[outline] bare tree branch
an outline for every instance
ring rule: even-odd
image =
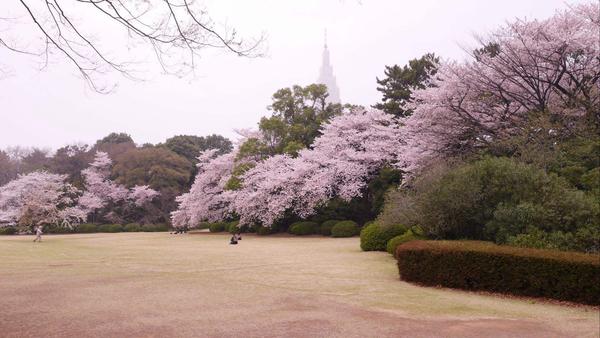
[[[134,61],[130,55],[112,56],[106,49],[106,41],[111,40],[110,31],[102,29],[97,37],[90,35],[90,24],[83,21],[79,14],[86,10],[99,18],[108,19],[112,27],[127,33],[131,43],[137,46],[141,44],[151,48],[158,64],[165,73],[182,76],[193,72],[197,67],[195,59],[203,49],[221,49],[242,57],[262,57],[261,48],[265,41],[264,34],[248,42],[238,37],[236,30],[227,28],[217,29],[213,21],[203,9],[192,0],[75,0],[67,4],[60,0],[18,0],[19,4],[24,10],[25,16],[39,35],[41,44],[36,48],[24,48],[8,42],[5,36],[0,36],[0,47],[13,52],[42,58],[43,68],[47,66],[51,55],[56,55],[68,61],[78,72],[92,89],[101,93],[110,92],[111,88],[100,84],[99,77],[114,71],[129,79],[140,80],[135,74]],[[0,18],[5,22],[14,18]]]

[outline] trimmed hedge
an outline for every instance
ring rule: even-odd
[[[500,246],[488,242],[468,241],[413,241],[398,246],[396,253],[400,275],[403,280],[429,286],[439,286],[471,290],[480,290],[534,297],[543,297],[595,305],[600,305],[600,262],[596,255],[568,252]]]
[[[146,224],[141,226],[141,231],[144,232],[164,232],[169,231],[169,227],[167,224],[163,223],[160,223],[156,224]]]
[[[107,233],[113,233],[122,232],[124,227],[119,224],[104,224],[99,226],[98,225],[97,230],[98,232]]]
[[[209,229],[211,223],[207,222],[200,222],[196,228],[196,229],[201,230],[205,229]]]
[[[376,222],[372,222],[363,228],[360,232],[360,239],[361,241],[360,246],[363,251],[385,251],[388,241],[397,236],[404,234],[408,229],[402,225],[383,226]]]
[[[404,243],[415,240],[422,240],[426,239],[425,237],[414,233],[412,229],[407,230],[404,234],[397,236],[393,238],[388,241],[386,247],[386,251],[391,254],[394,255],[398,246]]]
[[[303,222],[297,222],[292,224],[289,229],[289,233],[296,235],[307,235],[316,234],[319,230],[319,224],[315,222],[305,221],[301,221]]]
[[[96,224],[88,223],[84,223],[79,225],[75,228],[75,232],[78,233],[94,233],[98,231],[97,229],[97,225]]]
[[[360,232],[360,227],[356,222],[348,220],[349,221],[342,221],[335,224],[331,230],[332,237],[352,237],[358,235]]]
[[[267,235],[272,234],[277,232],[277,231],[270,227],[267,227],[261,226],[257,228],[256,233],[259,235]]]
[[[17,229],[16,228],[12,226],[7,226],[9,227],[0,227],[0,235],[14,235],[17,231]]]
[[[227,231],[232,234],[239,232],[241,232],[242,228],[238,227],[239,223],[239,221],[235,220],[237,221],[232,221],[227,223],[225,229]]]
[[[331,236],[331,230],[335,224],[342,221],[340,220],[328,220],[321,223],[319,231],[320,234],[324,236]]]
[[[214,222],[216,223],[211,223],[209,226],[209,231],[212,232],[222,232],[226,230],[225,226],[226,228],[227,223],[221,222]]]
[[[136,223],[128,223],[130,224],[126,224],[123,228],[123,231],[128,232],[139,232],[142,230],[142,226],[140,224]]]

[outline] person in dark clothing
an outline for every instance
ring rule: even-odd
[[[230,244],[233,245],[237,245],[238,243],[237,234],[235,234],[231,237],[230,242]]]

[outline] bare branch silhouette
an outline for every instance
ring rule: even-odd
[[[196,68],[195,60],[202,49],[219,49],[243,57],[262,57],[261,49],[265,39],[264,35],[247,41],[239,37],[236,30],[226,27],[218,28],[206,11],[193,0],[77,0],[67,3],[61,0],[19,0],[20,6],[24,9],[25,17],[41,38],[40,46],[24,48],[9,42],[0,34],[0,47],[16,53],[20,53],[41,58],[43,68],[47,66],[51,55],[57,55],[68,61],[78,72],[92,89],[103,94],[113,89],[99,83],[98,76],[112,72],[116,72],[129,79],[140,79],[135,73],[134,62],[130,55],[115,56],[106,50],[104,42],[113,38],[103,29],[93,37],[78,14],[83,10],[87,10],[104,19],[108,19],[112,26],[126,32],[130,43],[135,46],[144,45],[150,49],[164,73],[180,76],[193,73]],[[6,22],[14,18],[0,18]]]

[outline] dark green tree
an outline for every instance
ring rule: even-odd
[[[153,208],[148,208],[145,215],[132,215],[130,221],[142,218],[148,223],[164,222],[168,221],[170,212],[176,208],[175,197],[185,192],[191,179],[193,166],[187,159],[163,147],[147,147],[145,148],[134,148],[122,154],[115,159],[115,163],[112,169],[112,175],[118,183],[131,187],[135,185],[147,185],[160,192],[160,196],[152,203]]]
[[[343,105],[327,103],[326,99],[328,95],[327,86],[320,84],[312,84],[305,87],[296,85],[290,88],[284,88],[277,91],[272,98],[273,102],[268,108],[272,113],[271,117],[262,117],[258,127],[265,137],[264,141],[246,148],[251,152],[247,154],[242,152],[240,156],[255,155],[268,156],[285,153],[296,155],[300,149],[310,147],[315,138],[320,135],[321,125],[332,117],[341,114]]]
[[[328,95],[327,88],[324,84],[312,84],[305,87],[297,85],[290,88],[282,88],[272,95],[272,104],[266,108],[272,112],[271,117],[263,117],[259,123],[259,129],[263,135],[263,139],[251,138],[241,145],[237,157],[238,162],[231,179],[226,186],[227,189],[238,189],[242,183],[240,178],[251,166],[245,160],[250,158],[256,160],[263,159],[278,154],[289,154],[295,157],[301,149],[310,147],[315,139],[319,136],[322,124],[331,118],[342,113],[343,106],[339,104],[328,103],[326,99]]]
[[[98,140],[96,144],[113,143],[113,144],[124,143],[132,143],[134,142],[130,135],[122,132],[120,133],[113,132],[108,135],[102,139]]]
[[[10,157],[5,151],[0,150],[0,186],[4,185],[17,177],[18,171],[18,164],[12,159]]]
[[[204,136],[186,135],[178,135],[170,138],[165,141],[164,146],[170,150],[184,157],[189,161],[195,164],[200,153],[202,151],[209,149],[219,149],[218,154],[224,154],[230,152],[233,147],[232,142],[228,139],[220,135],[213,134],[205,137]]]
[[[68,175],[68,181],[72,184],[79,188],[83,188],[83,180],[81,175],[81,171],[89,166],[89,163],[93,161],[94,154],[88,150],[88,145],[79,145],[75,144],[73,145],[69,145],[59,148],[51,159],[50,164],[50,171],[55,173]]]
[[[116,133],[114,132],[101,139],[96,142],[92,149],[92,152],[101,151],[107,152],[112,159],[116,158],[122,154],[128,151],[137,148],[132,138],[128,134],[124,133]]]
[[[436,73],[439,60],[433,53],[428,53],[417,59],[410,60],[408,64],[402,67],[397,65],[385,67],[385,78],[381,79],[376,79],[378,85],[377,90],[383,94],[382,101],[373,106],[398,117],[405,117],[411,115],[412,111],[406,106],[413,101],[412,93],[416,90],[425,88],[428,84],[428,80]]]

